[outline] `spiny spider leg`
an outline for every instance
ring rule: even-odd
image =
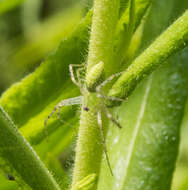
[[[103,131],[102,122],[101,111],[98,111],[97,115],[97,119],[100,130],[101,137],[102,141],[103,148],[106,158],[108,166],[110,170],[112,176],[113,176],[113,172],[111,167],[108,154],[106,144],[104,135]]]
[[[78,68],[76,71],[76,74],[78,81],[80,89],[81,94],[84,94],[84,90],[83,86],[84,86],[82,82],[82,79],[84,82],[84,80],[81,76],[81,71],[85,69],[84,67],[80,67],[82,68]]]
[[[63,100],[55,106],[55,107],[52,111],[48,116],[44,122],[44,124],[45,128],[46,128],[48,121],[57,110],[58,110],[58,116],[60,119],[60,111],[61,107],[65,106],[76,105],[82,104],[83,100],[83,96],[79,96],[77,97],[71,98]]]
[[[109,99],[113,101],[123,101],[125,100],[115,97],[113,97],[105,96],[103,92],[102,91],[102,87],[103,87],[108,83],[114,79],[116,77],[117,77],[123,73],[124,72],[119,72],[121,73],[117,73],[112,75],[100,84],[100,85],[96,87],[96,91],[98,94],[97,96],[104,99]],[[106,115],[108,118],[109,119],[119,128],[121,129],[122,127],[120,124],[112,115],[105,106],[105,110],[104,110],[106,114]]]
[[[48,121],[56,111],[58,109],[58,105],[56,106],[55,107],[45,120],[44,123],[44,125],[46,128]]]
[[[82,103],[83,97],[81,96],[77,96],[79,97],[76,97],[68,99],[63,100],[55,106],[55,107],[52,111],[48,116],[44,122],[44,126],[47,126],[47,123],[48,121],[57,110],[58,110],[58,117],[60,120],[60,111],[61,107],[66,106],[80,104]],[[82,92],[82,86],[80,80],[80,72],[79,74],[81,68],[77,71],[76,70],[78,82],[76,79],[74,75],[73,67],[79,67],[83,67],[83,64],[70,64],[69,67],[69,69],[71,77],[72,82],[78,86],[81,90]]]
[[[76,73],[78,80],[81,86],[82,83],[82,79],[84,81],[83,77],[81,77],[81,71],[85,69],[84,67],[80,67],[82,68],[78,68],[76,71]]]
[[[57,116],[58,120],[62,122],[63,124],[63,120],[61,120],[61,111],[60,113],[61,110],[59,106],[57,109]]]
[[[71,127],[71,124],[70,123],[65,121],[62,119],[61,118],[61,111],[60,113],[61,109],[59,107],[57,110],[57,117],[60,122],[67,125],[67,126]]]
[[[109,109],[105,108],[106,115],[109,120],[113,122],[111,123],[114,123],[120,130],[122,127],[120,124],[112,115],[108,110]]]
[[[76,76],[78,80],[79,85],[81,94],[84,95],[85,87],[84,89],[84,84],[85,80],[84,80],[82,76],[81,78],[81,72],[86,68],[84,67],[86,65],[81,64],[84,66],[82,67],[78,68],[76,71]],[[86,106],[84,105],[82,106],[85,111],[89,111],[89,108]],[[86,102],[83,101],[85,105]]]
[[[85,65],[83,64],[70,64],[69,66],[69,70],[71,75],[71,79],[73,83],[77,85],[80,89],[81,94],[83,95],[84,93],[84,84],[83,86],[81,79],[82,81],[81,72],[81,71],[85,69]],[[77,80],[75,79],[74,70],[73,72],[73,67],[78,67],[77,71],[76,69],[76,74]],[[90,111],[88,110],[90,109],[85,106],[83,106],[83,109],[86,111]]]
[[[98,86],[96,88],[96,92],[98,93],[98,97],[104,98],[105,99],[109,99],[113,101],[124,101],[124,99],[119,98],[115,97],[105,96],[103,92],[102,91],[102,87],[104,87],[104,86],[115,78],[122,74],[124,72],[120,72],[112,75],[104,81]]]
[[[81,88],[81,86],[80,81],[77,81],[74,75],[73,67],[83,67],[83,64],[70,64],[69,66],[69,70],[71,77],[72,82],[77,85],[77,86]],[[78,78],[78,74],[77,77]],[[80,79],[78,79],[78,80],[79,80]]]

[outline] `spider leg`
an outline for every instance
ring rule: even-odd
[[[61,114],[60,110],[61,112],[61,107],[58,107],[57,110],[57,116],[58,120],[62,122],[63,124],[63,120],[61,118]]]
[[[58,111],[58,120],[59,118],[61,122],[60,115],[60,110],[63,106],[67,106],[76,105],[82,104],[83,100],[83,96],[79,96],[77,97],[71,98],[63,100],[57,104],[50,114],[48,115],[44,122],[44,125],[45,129],[47,129],[47,128],[47,124],[49,120],[56,111]],[[47,131],[47,130],[46,131],[46,136],[48,136]]]
[[[58,107],[58,105],[56,106],[55,107],[52,111],[47,117],[44,122],[44,126],[46,127],[49,120],[56,111]]]
[[[78,81],[76,80],[73,69],[75,67],[79,67],[77,68],[82,67],[83,67],[83,64],[70,64],[69,66],[69,70],[71,77],[72,82],[80,88],[82,88],[81,85],[80,81],[78,77],[78,72],[77,75]]]
[[[60,110],[63,106],[67,106],[76,105],[82,104],[83,98],[83,96],[78,96],[76,97],[63,100],[57,104],[50,114],[49,114],[44,123],[45,127],[46,126],[48,121],[57,110],[58,110],[59,113],[60,111]]]
[[[80,67],[82,68],[78,68],[76,71],[76,75],[80,85],[81,85],[84,80],[81,76],[81,71],[85,69],[84,67]]]
[[[103,131],[102,122],[101,112],[100,110],[97,114],[97,119],[100,130],[101,137],[102,141],[103,148],[106,158],[108,166],[110,170],[111,175],[113,176],[113,172],[111,167],[108,154],[106,144],[104,135]]]
[[[81,67],[76,70],[76,74],[78,81],[80,89],[81,94],[84,94],[84,90],[83,85],[84,80],[81,76],[81,72],[86,68],[83,67]]]
[[[104,110],[108,119],[113,123],[120,129],[122,128],[121,124],[116,120],[108,110],[106,107]]]
[[[122,74],[124,72],[120,72],[112,75],[104,81],[98,86],[96,88],[96,92],[99,94],[97,96],[102,98],[107,99],[114,101],[124,101],[124,99],[119,98],[115,97],[105,96],[102,90],[102,86],[103,88],[104,86],[115,78]]]
[[[49,120],[55,112],[61,108],[60,106],[59,108],[59,104],[55,106],[55,107],[45,120],[44,123],[44,125],[45,135],[48,142],[48,135],[47,124]]]
[[[100,97],[98,98],[109,99],[113,101],[123,101],[125,100],[115,97],[105,96],[102,90],[102,86],[103,88],[104,86],[115,78],[122,74],[124,72],[119,72],[121,73],[117,73],[112,75],[104,81],[98,86],[97,85],[96,92],[99,94],[96,96]],[[105,110],[106,115],[108,118],[109,119],[119,128],[121,129],[122,127],[120,124],[112,115],[105,106],[104,112]]]

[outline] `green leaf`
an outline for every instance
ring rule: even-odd
[[[76,24],[80,22],[81,16],[81,7],[77,5],[75,6],[70,8],[66,10],[56,14],[43,22],[38,26],[34,25],[34,26],[29,23],[25,21],[30,27],[27,27],[28,32],[28,36],[27,41],[23,44],[22,44],[11,58],[11,64],[16,65],[16,68],[20,70],[24,68],[24,70],[32,69],[42,59],[58,46],[59,42],[66,38],[71,36],[70,35],[71,31],[74,30]],[[30,6],[29,9],[31,9]]]
[[[137,84],[146,76],[149,74],[158,67],[165,62],[166,59],[181,50],[188,45],[188,11],[187,11],[180,17],[160,35],[142,54],[136,58],[133,62],[121,76],[113,86],[108,95],[113,97],[124,98],[124,99],[128,97],[134,89]],[[109,103],[110,106],[112,106],[111,104]]]
[[[120,7],[119,14],[120,18],[121,16],[127,7],[128,5],[129,0],[120,0]]]
[[[44,129],[44,121],[59,101],[79,94],[79,88],[73,85],[69,76],[68,65],[71,64],[80,64],[85,60],[83,55],[87,47],[89,32],[88,28],[89,28],[91,20],[91,13],[89,13],[87,17],[78,26],[69,37],[62,42],[57,50],[45,60],[36,71],[25,78],[20,82],[15,84],[7,91],[3,94],[0,103],[9,113],[13,117],[14,121],[20,129],[21,133],[34,145],[38,144],[46,137]],[[51,154],[57,156],[73,139],[75,132],[74,126],[77,120],[76,117],[76,109],[72,109],[69,107],[62,109],[63,120],[69,123],[64,125],[56,118],[52,117],[49,122],[47,128],[48,134],[51,141],[47,143],[45,142],[36,147],[35,148],[44,161],[46,161],[47,152],[53,150]],[[49,134],[57,130],[57,133],[51,135]],[[51,136],[55,136],[52,139]]]
[[[96,182],[97,177],[96,174],[91,174],[85,177],[76,184],[75,184],[71,190],[88,190],[92,189],[94,185]]]
[[[69,74],[68,65],[71,64],[80,64],[85,60],[83,55],[87,48],[87,45],[89,33],[88,29],[90,25],[91,19],[91,13],[89,13],[87,17],[82,21],[69,37],[62,42],[57,50],[44,61],[38,69],[33,73],[29,75],[20,82],[15,84],[7,91],[3,94],[0,100],[0,104],[8,113],[19,128],[21,128],[22,133],[30,140],[36,139],[37,143],[45,138],[44,131],[44,122],[47,117],[53,109],[57,103],[63,99],[69,98],[73,96],[77,96],[79,93],[79,88],[72,84]],[[70,117],[74,117],[76,111],[72,112],[71,108],[62,109],[63,116],[65,120]],[[61,124],[52,118],[50,125],[46,126],[50,128],[49,133],[50,133],[57,129]]]
[[[108,188],[110,190],[121,189],[119,190],[142,189],[165,190],[170,189],[171,180],[175,165],[178,150],[180,126],[181,121],[188,89],[185,87],[188,81],[188,64],[182,64],[182,60],[177,59],[173,57],[168,65],[161,68],[151,76],[149,78],[146,82],[142,82],[128,100],[128,102],[123,104],[120,108],[116,109],[115,113],[117,113],[121,124],[124,128],[120,131],[113,126],[110,126],[110,130],[108,134],[108,150],[112,167],[114,173],[114,177],[110,177],[110,173],[105,161],[103,162],[101,175],[99,178],[99,189],[104,189]],[[182,57],[184,56],[182,52]]]
[[[107,137],[107,147],[114,176],[112,178],[105,159],[101,166],[101,173],[99,177],[98,189],[102,190],[105,189],[114,190],[118,189],[127,190],[137,189],[141,190],[151,190],[149,189],[165,190],[170,189],[170,185],[177,155],[178,150],[180,126],[187,93],[187,87],[186,83],[188,82],[187,72],[188,67],[186,63],[188,52],[188,48],[184,52],[180,53],[180,56],[174,57],[169,60],[167,65],[159,69],[151,76],[140,84],[126,102],[118,108],[114,108],[114,113],[120,121],[123,128],[119,131],[116,126],[110,125]],[[161,1],[157,1],[155,5],[151,8],[151,13],[148,18],[144,35],[144,46],[146,45],[145,41],[149,42],[164,29],[169,22],[169,16],[173,9],[173,5],[170,0],[167,2]],[[148,34],[146,30],[150,31],[154,28],[155,32]],[[169,9],[166,8],[168,4]]]
[[[55,181],[59,182],[60,186],[62,190],[67,190],[70,183],[69,177],[68,176],[64,170],[63,169],[59,161],[49,152],[46,159],[45,164],[54,175],[52,176],[57,180]]]
[[[117,28],[119,32],[123,31],[123,29],[125,33],[127,29],[128,30],[129,30],[128,27],[130,27],[130,24],[133,24],[133,30],[134,32],[140,23],[142,18],[145,13],[146,13],[148,8],[151,4],[151,0],[130,0],[129,3],[129,7],[125,10],[118,23],[118,24]]]
[[[5,190],[17,190],[18,189],[18,185],[17,182],[13,181],[9,181],[7,177],[8,176],[3,175],[5,174],[1,175],[0,173],[0,181],[1,181],[0,185],[0,189]]]
[[[128,57],[126,57],[129,52],[127,52],[130,47],[129,45],[133,46],[133,44],[130,44],[132,39],[133,39],[135,33],[141,23],[141,22],[148,11],[148,9],[151,4],[151,0],[130,0],[127,7],[123,13],[121,17],[118,22],[116,30],[116,38],[115,42],[114,47],[115,54],[116,68],[118,68],[117,64],[119,64],[119,67],[122,66],[122,62],[125,60],[126,62],[129,61],[124,59]],[[140,33],[142,33],[142,30],[140,30]]]
[[[52,176],[31,147],[20,133],[10,118],[4,110],[0,106],[0,140],[1,138],[0,145],[0,154],[4,159],[10,163],[13,168],[17,171],[22,178],[28,185],[34,189],[59,190],[60,190],[59,186],[53,178]]]
[[[75,122],[75,119],[66,121],[66,123],[57,129],[56,130],[56,131],[47,137],[46,136],[46,140],[44,140],[39,144],[34,144],[34,148],[42,160],[46,160],[46,155],[49,151],[50,152],[52,156],[59,156],[60,153],[64,151],[73,140],[77,131],[78,124],[77,117]]]
[[[74,85],[72,83],[69,76],[68,65],[71,64],[81,64],[84,60],[84,54],[87,48],[89,32],[88,28],[90,27],[91,21],[91,13],[89,13],[87,17],[77,27],[69,37],[62,42],[57,50],[51,55],[46,59],[36,71],[25,78],[20,82],[15,84],[3,94],[0,100],[0,103],[8,113],[17,125],[21,130],[22,134],[33,144],[37,144],[46,137],[44,131],[44,121],[57,103],[63,99],[79,95],[79,89]],[[54,118],[51,118],[47,129],[49,134],[51,133],[61,126],[61,123]],[[61,113],[65,121],[71,117],[74,117],[76,112],[68,108],[63,108]],[[30,110],[27,112],[24,110]]]
[[[172,186],[172,190],[187,190],[188,186],[188,167],[186,165],[182,164],[178,164],[177,168],[176,169],[174,174]]]
[[[21,4],[24,0],[0,0],[0,14],[2,14],[16,7]]]
[[[155,73],[148,81],[142,82],[127,102],[119,108],[114,110],[115,114],[119,114],[120,120],[125,129],[120,132],[116,129],[110,129],[108,136],[108,148],[111,161],[113,168],[117,166],[118,173],[115,169],[115,178],[108,177],[109,170],[106,165],[105,160],[102,164],[102,171],[99,182],[99,189],[109,188],[114,189],[119,185],[129,189],[158,189],[169,189],[173,169],[177,154],[177,149],[179,129],[178,127],[180,122],[186,94],[184,89],[187,79],[183,74],[187,69],[184,64],[171,63],[173,66],[165,66]],[[68,64],[79,64],[85,61],[85,52],[87,48],[89,32],[89,28],[91,23],[91,15],[89,15],[76,29],[67,39],[63,41],[58,49],[34,72],[20,82],[9,89],[0,99],[0,103],[13,118],[23,135],[29,140],[41,157],[48,165],[52,171],[58,171],[61,176],[65,175],[59,168],[53,159],[45,158],[48,152],[52,150],[52,157],[58,155],[72,141],[74,132],[74,125],[77,125],[77,120],[76,109],[63,108],[61,113],[62,119],[71,124],[63,124],[54,117],[50,118],[47,128],[50,142],[43,141],[46,137],[44,131],[44,127],[43,123],[45,119],[53,109],[56,104],[63,99],[75,96],[79,94],[79,89],[73,85],[70,79],[68,68]],[[169,18],[174,3],[169,0],[167,1],[157,1],[154,3],[168,6],[163,17],[159,13],[160,8],[157,13],[151,15],[160,15],[152,20],[154,27],[149,28],[147,23],[145,34],[152,29],[158,34],[159,30],[163,29],[161,22],[165,23]],[[131,138],[135,133],[135,128],[138,124],[140,115],[142,116],[140,121],[134,143]],[[155,160],[160,158],[159,166],[156,170],[155,164]],[[127,160],[128,155],[131,155],[128,166],[123,162]],[[152,175],[148,176],[148,168],[148,164],[152,170]],[[118,169],[127,167],[125,176],[123,171]],[[154,39],[144,40],[143,47],[147,44],[145,41],[149,42]],[[130,154],[128,148],[132,146],[132,141],[134,146]],[[153,130],[151,124],[154,123],[158,126]],[[145,12],[143,11],[143,15],[138,18],[141,20]],[[121,142],[115,142],[117,138]],[[139,170],[143,165],[143,171]],[[152,182],[146,185],[146,181]],[[135,179],[134,184],[130,183]],[[174,62],[177,60],[169,60]],[[169,127],[173,126],[173,130]],[[167,157],[168,153],[171,156]]]

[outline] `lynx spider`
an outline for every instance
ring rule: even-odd
[[[62,121],[60,118],[60,109],[64,106],[78,105],[82,105],[82,109],[86,110],[84,111],[89,111],[89,108],[83,105],[84,99],[83,101],[83,96],[82,96],[77,96],[77,97],[66,99],[59,102],[48,116],[44,122],[44,126],[46,127],[48,121],[57,110],[58,119],[61,121]],[[69,66],[69,70],[71,77],[72,82],[81,89],[80,90],[80,91],[82,95],[84,94],[85,87],[86,88],[83,83],[84,81],[81,76],[81,71],[85,69],[86,68],[82,65],[84,64],[70,64]],[[109,99],[113,101],[124,101],[124,100],[119,98],[113,97],[105,96],[101,89],[108,83],[121,74],[123,73],[121,72],[112,75],[96,87],[95,92],[97,93],[97,97],[100,98],[105,99]],[[97,120],[100,131],[101,139],[103,147],[103,151],[104,151],[107,162],[111,175],[113,176],[113,172],[111,167],[107,150],[106,143],[103,131],[103,127],[102,120],[101,111],[100,109],[97,113]],[[104,111],[108,119],[113,123],[120,129],[122,128],[122,127],[119,122],[115,119],[109,111],[105,105],[104,107]],[[72,68],[78,68],[76,71],[76,77],[75,79],[74,69]],[[77,77],[77,81],[76,79]]]

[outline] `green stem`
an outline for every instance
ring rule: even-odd
[[[102,73],[93,77],[93,83],[99,79],[104,73],[109,76],[110,69],[108,69],[112,67],[113,51],[113,45],[115,30],[118,18],[119,0],[95,0],[94,5],[94,11],[92,23],[88,60],[86,78],[86,84],[87,82],[87,78],[92,79],[91,73],[95,74],[91,69],[99,63],[99,69],[95,69]],[[97,121],[97,114],[98,110],[101,110],[101,100],[97,97],[95,93],[91,93],[86,91],[84,94],[84,106],[88,106],[89,110],[88,112],[82,109],[81,114],[79,133],[76,150],[76,154],[75,165],[73,175],[73,186],[78,183],[85,177],[93,173],[97,176],[99,175],[100,165],[103,151],[102,144],[99,127]],[[106,131],[107,127],[106,121],[103,116],[103,123],[104,131]],[[95,185],[90,189],[95,190],[97,186]],[[104,70],[100,68],[104,66]]]
[[[87,68],[87,74],[89,74],[90,69],[95,65],[102,61],[104,63],[105,73],[105,74],[109,74],[112,68],[111,63],[113,62],[112,58],[113,50],[114,35],[117,22],[118,18],[119,4],[119,0],[95,0],[94,7],[94,12],[92,22],[91,35],[90,39],[89,50]]]
[[[85,99],[90,101],[88,101],[86,106],[90,109],[89,110],[88,112],[82,109],[80,123],[79,133],[76,150],[76,155],[74,171],[73,176],[73,187],[87,176],[93,173],[97,176],[99,175],[100,165],[103,150],[102,147],[100,133],[97,121],[96,112],[100,108],[96,107],[100,105],[99,99],[97,99],[95,95],[88,93],[87,97],[85,94]],[[96,189],[96,184],[95,184],[92,189],[92,190]]]
[[[15,169],[20,175],[26,183],[32,187],[34,189],[41,190],[45,189],[46,190],[60,190],[59,186],[58,185],[53,178],[47,169],[43,164],[32,148],[27,142],[24,138],[19,132],[14,124],[2,107],[0,105],[0,155],[6,160],[8,160]]]
[[[118,80],[113,86],[108,95],[120,98],[125,98],[129,96],[131,92],[135,89],[136,85],[144,78],[161,65],[162,65],[167,58],[178,51],[182,49],[187,45],[188,41],[188,11],[187,11],[168,28],[162,35],[158,37],[152,45],[148,48],[138,57],[135,60],[128,68],[125,72]],[[107,102],[108,105],[111,106],[118,104],[118,102]]]

